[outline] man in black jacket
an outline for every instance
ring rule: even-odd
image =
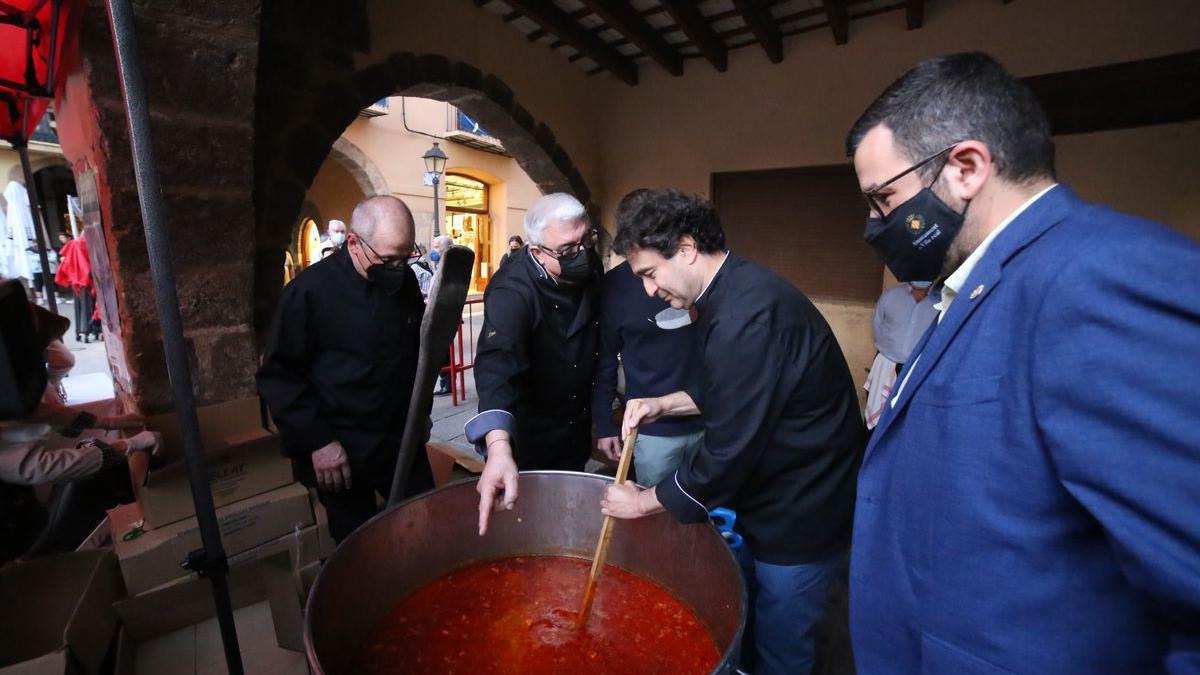
[[[488,460],[478,485],[480,493],[480,534],[485,534],[492,507],[510,509],[517,498],[517,470],[557,469],[582,471],[592,449],[590,403],[597,352],[596,285],[602,268],[595,252],[596,232],[591,227],[584,206],[569,194],[557,193],[544,196],[532,205],[524,218],[528,246],[514,253],[509,263],[499,270],[488,285],[484,299],[485,314],[474,365],[480,413],[466,424],[466,436]]]
[[[362,201],[354,209],[345,246],[298,275],[283,292],[258,376],[258,388],[282,433],[286,453],[293,458],[298,477],[304,484],[317,486],[319,499],[327,509],[332,537],[339,542],[376,513],[376,493],[388,496],[415,378],[424,303],[415,276],[406,263],[415,242],[412,214],[402,201],[392,196],[375,196]],[[406,496],[433,487],[432,476],[425,453],[417,453]]]
[[[753,641],[744,649],[756,675],[808,673],[811,668],[813,628],[821,616],[829,583],[841,567],[850,536],[857,470],[865,443],[865,431],[849,369],[830,327],[812,303],[791,284],[762,267],[728,252],[716,213],[708,203],[669,189],[647,194],[619,232],[613,245],[641,279],[646,293],[658,295],[677,308],[698,310],[695,377],[682,392],[628,402],[622,432],[667,416],[700,414],[706,438],[701,449],[688,455],[674,473],[646,491],[629,484],[608,487],[602,506],[604,514],[631,519],[665,510],[684,523],[704,522],[711,508],[724,505],[738,512],[738,529],[747,544],[740,552],[753,603]]]

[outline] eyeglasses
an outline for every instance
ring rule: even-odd
[[[881,217],[885,215],[882,207],[877,200],[878,193],[902,178],[936,160],[945,156],[959,144],[957,142],[922,160],[877,186],[867,191],[861,192],[872,212],[876,213]],[[938,174],[944,168],[944,164],[939,169]]]
[[[381,255],[361,236],[357,236],[357,240],[367,248],[380,262],[385,268],[394,269],[398,269],[407,263],[410,256],[412,255],[411,250],[407,253],[401,255],[385,257]]]
[[[595,228],[590,228],[584,235],[582,239],[578,242],[564,246],[556,250],[551,250],[543,248],[539,246],[540,250],[556,259],[567,256],[571,256],[586,250],[595,248],[599,237],[599,231]]]

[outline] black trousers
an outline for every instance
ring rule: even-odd
[[[326,491],[317,486],[311,462],[301,466],[299,461],[295,462],[298,475],[302,483],[316,488],[319,500],[326,510],[329,522],[331,536],[338,544],[378,513],[377,496],[385,500],[389,498],[394,472],[396,457],[392,456],[389,462],[374,462],[356,466],[357,462],[352,462],[351,473],[352,488],[336,492]],[[427,455],[422,449],[417,452],[404,494],[406,498],[422,493],[435,487]]]
[[[98,326],[93,326],[93,316],[95,309],[95,302],[90,289],[83,289],[74,294],[75,329],[77,337],[94,332],[98,334],[99,330]]]

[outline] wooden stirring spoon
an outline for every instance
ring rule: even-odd
[[[576,621],[576,628],[581,629],[586,625],[594,599],[595,590],[604,567],[609,543],[611,539],[614,522],[613,516],[606,516],[603,522],[601,532],[584,592],[581,608]],[[638,433],[637,427],[631,429],[624,442],[615,478],[615,484],[619,485],[625,483]]]

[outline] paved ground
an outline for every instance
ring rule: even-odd
[[[71,328],[63,337],[64,344],[72,351],[76,360],[76,366],[71,370],[71,375],[84,375],[96,373],[110,374],[104,342],[98,341],[93,341],[89,343],[75,341],[74,303],[59,299],[57,308],[59,314],[71,320],[72,324]]]
[[[466,441],[463,429],[466,422],[478,412],[478,401],[472,369],[465,372],[466,380],[466,400],[460,399],[457,406],[453,405],[451,396],[435,396],[432,412],[433,427],[430,439],[450,444],[465,452],[472,451],[471,444]]]
[[[433,427],[431,434],[431,441],[449,443],[461,452],[473,455],[474,451],[472,445],[466,441],[463,428],[466,422],[478,412],[478,399],[473,370],[467,370],[465,374],[466,378],[465,400],[460,398],[457,406],[453,405],[451,396],[435,397],[432,412]],[[615,469],[595,460],[590,460],[585,468],[589,472],[614,475]],[[467,362],[474,362],[473,354]],[[470,344],[464,344],[464,349],[468,348]]]

